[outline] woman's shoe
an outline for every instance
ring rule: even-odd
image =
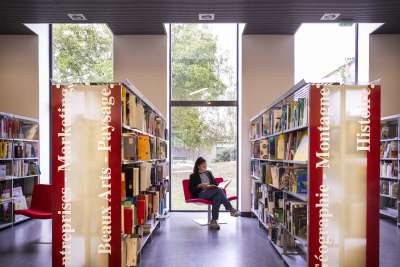
[[[211,220],[209,225],[209,229],[214,230],[220,230],[220,227],[217,221],[215,220]]]
[[[234,217],[239,217],[240,215],[240,214],[235,208],[231,208],[230,211],[230,215]]]

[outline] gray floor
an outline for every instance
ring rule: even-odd
[[[206,229],[193,223],[190,218],[204,216],[204,213],[175,213],[167,220],[162,222],[160,230],[156,233],[152,242],[148,244],[144,250],[140,267],[222,267],[279,267],[284,265],[280,258],[268,243],[263,231],[258,228],[256,220],[249,218],[229,219],[229,224],[222,226],[220,232],[211,232]],[[22,266],[43,267],[51,266],[51,245],[46,243],[51,240],[51,221],[31,221],[0,231],[0,267]],[[393,224],[381,219],[381,247],[380,267],[391,267],[400,266],[400,230]]]

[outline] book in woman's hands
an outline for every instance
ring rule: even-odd
[[[226,180],[218,184],[218,187],[222,189],[226,189],[229,184],[231,183],[231,179],[227,180]]]

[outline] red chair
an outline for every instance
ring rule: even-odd
[[[193,219],[193,221],[203,226],[207,225],[210,223],[212,214],[211,211],[212,201],[198,198],[193,198],[191,197],[191,193],[189,189],[189,179],[184,179],[183,181],[182,179],[182,184],[183,188],[185,201],[186,203],[190,203],[202,205],[207,205],[208,209],[208,215],[207,219]],[[224,181],[224,179],[222,178],[215,178],[216,183],[218,184]],[[228,201],[236,200],[238,196],[232,196],[228,197]],[[219,224],[223,223],[227,223],[222,220],[218,220]]]
[[[15,210],[14,214],[19,215],[23,215],[35,219],[52,219],[52,200],[51,198],[52,194],[51,189],[51,185],[39,184],[35,184],[32,195],[31,207],[28,209],[19,210]]]

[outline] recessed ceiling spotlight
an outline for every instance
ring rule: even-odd
[[[340,13],[326,13],[319,19],[322,21],[335,21],[340,15]]]
[[[213,21],[215,18],[215,14],[211,13],[200,13],[199,16],[199,20],[202,21]]]
[[[83,15],[85,14],[77,13],[69,13],[71,14],[67,14],[69,18],[73,21],[85,21],[87,20],[85,16]]]

